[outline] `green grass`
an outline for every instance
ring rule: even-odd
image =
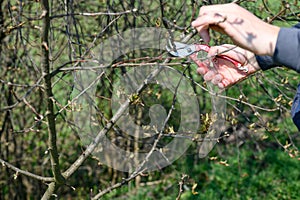
[[[300,166],[300,161],[295,158],[290,158],[288,154],[279,149],[266,149],[260,152],[251,151],[247,148],[243,147],[239,149],[239,157],[235,146],[228,147],[220,146],[217,148],[224,153],[224,158],[213,161],[207,158],[199,161],[195,163],[194,155],[187,156],[182,158],[175,165],[168,167],[173,169],[171,174],[164,174],[169,178],[164,178],[162,182],[149,186],[143,186],[136,190],[133,185],[130,189],[126,186],[106,195],[104,199],[124,199],[137,200],[142,199],[146,200],[157,199],[165,200],[176,199],[178,192],[178,183],[182,174],[186,174],[190,177],[185,180],[184,191],[181,196],[181,200],[200,199],[210,200],[221,199],[228,199],[232,200],[247,199],[300,199]],[[218,162],[225,159],[230,166],[224,166]],[[192,192],[192,186],[197,182],[197,186]],[[249,143],[244,146],[253,145]]]

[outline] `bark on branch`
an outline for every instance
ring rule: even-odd
[[[41,64],[45,83],[46,101],[46,108],[47,106],[46,114],[48,125],[48,141],[50,157],[51,162],[52,172],[54,176],[54,179],[57,184],[64,184],[65,180],[60,171],[59,163],[58,152],[56,141],[57,141],[56,136],[57,135],[55,117],[54,108],[54,104],[52,100],[53,95],[52,90],[52,85],[50,69],[49,52],[49,42],[48,40],[50,28],[49,5],[48,0],[42,0],[41,3],[44,15],[43,19],[42,34],[42,60]]]

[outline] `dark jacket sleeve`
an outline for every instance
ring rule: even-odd
[[[266,70],[275,67],[279,65],[283,65],[300,73],[300,23],[292,28],[282,28],[280,29],[276,44],[275,51],[273,56],[256,56],[257,61],[262,70]],[[294,123],[297,127],[300,132],[300,83],[297,88],[297,92],[294,98],[293,104],[291,110],[291,115]]]
[[[278,36],[274,54],[271,58],[271,56],[256,56],[257,60],[258,63],[262,70],[266,70],[280,65],[283,65],[300,73],[300,23],[297,24],[297,25],[292,28],[281,28]]]
[[[291,110],[291,115],[294,123],[297,127],[300,132],[300,83],[297,88],[297,92],[294,98]]]

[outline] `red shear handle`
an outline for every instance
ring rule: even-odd
[[[233,63],[236,67],[240,68],[241,67],[241,63],[234,59],[228,56],[224,55],[218,55],[215,57],[220,58],[221,58],[229,61]]]
[[[246,74],[248,71],[248,67],[246,66],[242,66],[242,64],[238,61],[228,56],[224,55],[218,55],[215,57],[220,58],[226,60],[232,63],[240,70],[245,72]],[[208,52],[210,50],[210,46],[203,44],[196,44],[195,46],[197,51],[203,51]]]

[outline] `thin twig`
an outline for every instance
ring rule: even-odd
[[[183,187],[185,180],[188,176],[185,174],[183,174],[179,182],[179,189],[178,194],[176,200],[180,200],[182,194],[184,190],[183,191]]]
[[[5,161],[0,158],[0,162],[3,167],[7,167],[7,168],[11,169],[20,174],[22,174],[35,179],[38,180],[46,182],[50,182],[54,181],[54,178],[52,177],[46,177],[40,176],[24,170],[20,169],[9,163]]]
[[[131,10],[128,10],[120,12],[114,12],[116,13],[110,12],[102,12],[90,13],[86,12],[78,13],[71,13],[58,15],[52,16],[49,18],[52,19],[59,18],[69,16],[85,16],[89,17],[94,16],[92,17],[96,16],[100,16],[104,15],[109,16],[118,16],[126,14],[134,13],[138,11],[139,10],[135,8]]]

